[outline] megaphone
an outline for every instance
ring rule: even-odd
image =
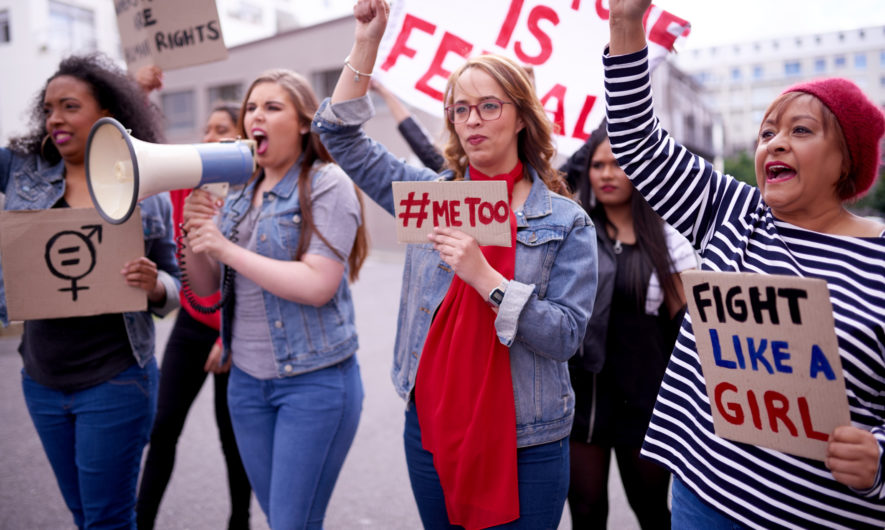
[[[246,183],[257,167],[254,158],[255,142],[251,140],[238,140],[226,142],[177,145],[155,144],[136,139],[115,119],[107,117],[98,120],[91,129],[87,142],[85,164],[88,186],[93,202],[102,218],[112,224],[120,224],[128,220],[139,200],[164,191],[200,187],[211,189],[215,194],[226,195],[227,186]]]

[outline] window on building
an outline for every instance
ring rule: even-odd
[[[739,81],[742,77],[740,68],[733,68],[731,71],[731,77],[732,81]]]
[[[885,89],[885,76],[881,76],[883,77],[880,77],[880,88],[881,88]]]
[[[884,50],[880,52],[880,66],[881,66],[885,67],[885,50]]]
[[[846,60],[845,56],[841,55],[839,55],[834,58],[834,64],[835,68],[844,68],[846,65]]]
[[[753,67],[752,73],[753,79],[757,80],[762,79],[764,75],[764,71],[762,66],[761,65],[757,65]]]
[[[166,118],[166,125],[168,130],[193,130],[195,126],[195,95],[193,89],[162,94],[162,106],[163,112]]]
[[[207,111],[210,111],[217,104],[222,101],[240,103],[244,95],[243,83],[231,83],[233,84],[218,85],[209,88],[207,96],[208,107]]]
[[[784,74],[787,76],[798,76],[801,72],[801,65],[799,61],[788,61],[784,63]]]
[[[85,52],[97,51],[95,17],[92,10],[67,4],[54,0],[49,0],[49,45],[52,50],[66,53]]]
[[[841,42],[845,40],[845,35],[843,33],[839,33],[838,36],[838,40]]]
[[[826,70],[826,60],[823,58],[817,58],[814,62],[814,69],[815,73],[824,73]]]
[[[327,97],[331,96],[341,72],[340,68],[321,71],[313,73],[313,81],[314,89],[318,98],[321,100]]]
[[[796,37],[795,42],[795,43],[797,47],[801,47],[802,45],[802,40],[800,37]]]
[[[867,66],[867,58],[865,53],[857,53],[854,57],[854,68],[858,70],[865,70]]]
[[[0,43],[7,43],[11,41],[11,36],[9,16],[9,10],[0,10]]]
[[[819,45],[820,43],[821,45],[822,40],[821,36],[817,35],[815,35],[814,40],[815,38],[815,43]]]

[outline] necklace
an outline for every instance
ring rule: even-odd
[[[613,251],[616,255],[621,254],[623,250],[622,243],[619,239],[615,239],[613,247]]]

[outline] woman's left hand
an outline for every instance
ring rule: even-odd
[[[121,272],[126,280],[127,285],[141,289],[147,292],[149,299],[153,302],[159,303],[165,300],[165,289],[163,285],[157,281],[158,271],[156,264],[146,257],[141,257],[125,263]]]
[[[191,228],[187,233],[187,239],[191,249],[195,253],[205,253],[215,260],[224,261],[221,256],[226,248],[232,244],[220,231],[214,221],[211,219],[193,223]]]
[[[479,290],[484,276],[494,275],[501,276],[488,263],[475,239],[469,235],[459,230],[447,227],[437,226],[428,237],[442,258],[465,283]]]
[[[873,486],[878,472],[880,456],[878,443],[873,434],[868,431],[852,426],[838,426],[830,436],[827,449],[826,465],[837,481],[857,490],[866,490]]]

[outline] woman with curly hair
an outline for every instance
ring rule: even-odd
[[[22,381],[25,401],[64,498],[78,528],[109,527],[134,528],[137,477],[143,449],[148,439],[156,403],[157,367],[154,355],[154,315],[165,315],[178,305],[178,271],[171,225],[171,205],[167,195],[157,195],[140,202],[144,239],[144,256],[120,265],[126,284],[144,290],[149,303],[146,311],[26,321],[19,350],[23,360]],[[86,180],[85,160],[86,144],[92,125],[101,117],[112,116],[133,132],[133,137],[153,143],[161,140],[158,113],[148,105],[140,87],[106,57],[98,54],[65,58],[34,101],[31,132],[0,149],[0,189],[5,195],[6,210],[31,210],[57,208],[94,208]],[[0,321],[8,323],[4,284],[0,283]]]

